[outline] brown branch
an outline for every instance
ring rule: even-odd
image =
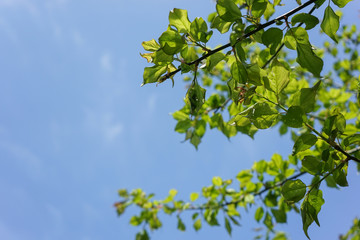
[[[231,43],[226,44],[222,46],[210,51],[206,54],[199,58],[189,63],[186,64],[190,66],[192,65],[197,64],[198,64],[203,60],[214,54],[227,48],[235,46],[236,44],[258,32],[271,25],[279,21],[287,19],[290,16],[296,13],[306,7],[315,2],[317,0],[309,0],[309,1],[301,5],[282,15],[278,17],[277,18],[260,25],[255,29],[243,35],[242,37],[238,38],[234,45],[231,45]],[[168,73],[160,77],[159,81],[163,82],[164,81],[171,77],[180,71],[181,71],[181,67],[180,67],[176,70]]]

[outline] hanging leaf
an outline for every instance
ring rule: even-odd
[[[324,17],[324,18],[321,24],[321,29],[331,38],[337,43],[338,43],[336,33],[339,28],[339,16],[337,16],[337,15],[329,5],[325,10]]]

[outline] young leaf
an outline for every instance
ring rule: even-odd
[[[353,0],[333,0],[331,1],[339,7],[342,8],[348,3]]]
[[[193,202],[197,200],[199,196],[199,194],[197,193],[191,193],[190,198],[191,201]]]
[[[169,21],[170,25],[176,27],[179,32],[182,33],[186,33],[190,32],[190,22],[188,18],[188,15],[187,10],[180,9],[174,8],[169,14]]]
[[[217,13],[218,13],[220,18],[225,21],[229,22],[233,22],[241,18],[242,15],[240,10],[236,4],[231,0],[218,0],[216,6]]]
[[[216,29],[222,34],[223,34],[229,31],[230,25],[231,27],[232,22],[228,22],[223,20],[218,16],[216,16],[211,22],[211,26],[210,26],[213,30],[214,28]]]
[[[229,235],[231,236],[232,230],[231,224],[228,219],[229,218],[225,217],[225,227]]]
[[[196,41],[200,41],[205,43],[210,39],[206,38],[208,37],[207,29],[208,30],[206,22],[201,18],[197,17],[197,19],[196,17],[192,23],[191,22],[190,31],[191,37]],[[211,33],[212,35],[212,30]]]
[[[172,29],[169,29],[163,33],[159,38],[159,42],[162,48],[162,49],[166,54],[171,55],[175,54],[181,51],[186,45],[185,41],[180,34],[176,31]]]
[[[317,141],[318,140],[316,136],[312,134],[308,133],[304,133],[306,134],[301,135],[296,141],[294,145],[292,154],[294,155],[299,152],[306,150],[312,147]]]
[[[156,51],[160,48],[160,45],[153,39],[149,41],[146,41],[142,42],[142,44],[143,48],[147,51],[155,52]]]
[[[285,199],[290,202],[297,202],[301,200],[304,196],[306,192],[306,186],[301,180],[297,179],[298,180],[290,180],[285,182],[281,189],[281,192]]]
[[[324,17],[324,18],[321,24],[321,29],[331,38],[337,43],[338,43],[336,33],[339,28],[339,16],[337,16],[337,15],[329,5],[325,10]]]
[[[144,70],[143,77],[143,81],[142,85],[149,83],[153,83],[158,81],[161,76],[161,75],[165,73],[167,69],[167,66],[161,66],[155,65],[152,67],[146,67]]]
[[[223,182],[221,178],[219,177],[213,177],[212,182],[215,186],[221,186]]]
[[[194,222],[193,226],[195,230],[196,231],[200,230],[202,226],[200,217],[199,219],[198,219]]]
[[[256,210],[255,215],[255,220],[258,222],[261,220],[264,215],[264,211],[262,207],[260,207]]]
[[[186,230],[186,226],[185,225],[181,218],[178,216],[177,218],[178,220],[177,229],[181,231],[185,231]]]

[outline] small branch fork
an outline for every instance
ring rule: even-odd
[[[317,0],[311,0],[301,5],[282,15],[278,17],[277,18],[260,25],[255,29],[242,36],[242,37],[238,38],[235,44],[231,45],[231,43],[226,44],[213,50],[211,50],[206,54],[199,58],[189,63],[186,64],[190,66],[192,65],[197,64],[198,64],[203,60],[216,53],[225,49],[229,47],[234,47],[236,44],[258,32],[263,29],[273,24],[282,20],[285,20],[290,16],[296,13],[306,7],[315,2]],[[176,70],[168,73],[161,77],[160,80],[162,82],[170,78],[180,71],[181,71],[181,67],[180,67]]]

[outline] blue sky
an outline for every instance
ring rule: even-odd
[[[187,143],[181,143],[183,136],[174,132],[175,122],[169,114],[182,106],[185,89],[179,76],[173,89],[170,83],[140,87],[143,69],[148,63],[138,55],[142,51],[141,42],[157,37],[166,30],[169,11],[174,7],[188,9],[190,19],[199,16],[205,17],[216,8],[212,0],[184,1],[165,0],[139,1],[107,0],[102,1],[38,0],[0,0],[0,228],[0,238],[8,240],[77,239],[85,240],[102,239],[133,239],[137,229],[128,224],[129,217],[136,212],[132,209],[119,219],[112,205],[118,200],[117,190],[121,188],[141,188],[163,198],[171,188],[179,189],[179,197],[188,199],[190,193],[198,191],[210,183],[213,176],[232,178],[242,169],[251,167],[254,160],[269,159],[274,151],[286,155],[292,151],[288,136],[278,137],[275,131],[264,131],[257,134],[255,140],[240,135],[229,141],[219,133],[209,131],[198,151]],[[359,179],[354,170],[350,170],[349,189],[324,191],[326,202],[319,216],[322,228],[311,226],[309,231],[313,239],[335,239],[350,226],[352,219],[360,214],[357,210],[360,186]],[[206,227],[196,234],[189,224],[187,232],[183,233],[176,230],[175,218],[163,217],[165,227],[151,235],[155,240],[176,239],[230,239],[224,229]],[[243,212],[243,227],[234,229],[233,239],[249,239],[255,235],[251,228],[259,226],[250,221],[253,216],[251,210],[248,216]],[[304,239],[299,214],[289,218],[289,223],[278,227],[290,232],[291,239]],[[346,8],[345,21],[354,23],[359,9],[359,1],[352,1]]]

